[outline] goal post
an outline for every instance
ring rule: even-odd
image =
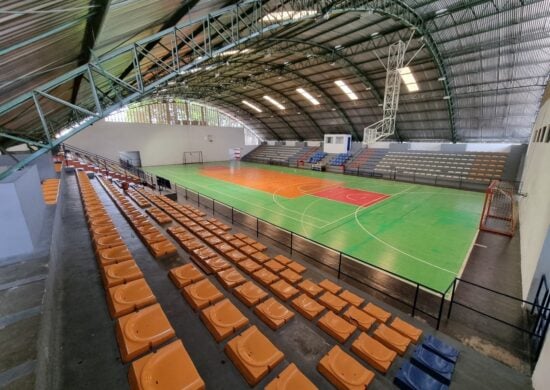
[[[515,190],[513,184],[508,182],[497,180],[492,180],[486,191],[484,204],[480,222],[480,230],[504,235],[512,237],[514,235],[517,222],[517,212],[515,202]]]
[[[203,162],[203,158],[202,151],[190,151],[188,152],[183,152],[183,164],[202,164]]]

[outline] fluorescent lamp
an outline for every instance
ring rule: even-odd
[[[229,50],[219,53],[218,56],[229,56],[239,54],[245,54],[250,52],[252,50],[248,49],[239,50],[237,49],[231,49],[233,50]]]
[[[269,96],[265,95],[264,94],[263,98],[268,101],[275,106],[280,109],[283,110],[285,109],[285,107],[274,99]]]
[[[440,77],[439,76],[438,81],[445,81],[446,79],[446,77],[442,76],[444,77]]]
[[[445,100],[449,100],[451,97],[448,95],[447,95],[442,98]]]
[[[344,81],[340,80],[336,80],[335,83],[350,99],[351,100],[358,100],[358,96],[354,93]]]
[[[436,11],[435,13],[436,15],[440,15],[445,13],[449,10],[447,8],[443,8],[441,9]]]
[[[260,113],[262,113],[262,110],[257,106],[245,100],[242,100],[242,103],[251,108]]]
[[[379,32],[375,32],[371,34],[371,37],[375,37],[375,36],[379,35]]]
[[[302,88],[297,88],[296,91],[298,92],[308,100],[314,105],[319,105],[320,103],[319,101],[306,91]]]
[[[420,89],[409,67],[405,67],[398,69],[398,70],[403,81],[407,87],[409,92],[416,92]]]

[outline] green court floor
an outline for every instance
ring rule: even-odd
[[[223,162],[200,165],[178,165],[147,167],[147,171],[194,190],[287,229],[313,239],[333,248],[443,292],[461,271],[478,230],[478,225],[484,198],[484,194],[452,189],[296,169],[248,163],[236,163],[235,169],[251,167],[303,176],[339,181],[343,187],[385,194],[389,197],[368,207],[362,207],[306,194],[295,198],[287,198],[268,192],[257,190],[207,176],[201,172],[202,168],[231,164]]]

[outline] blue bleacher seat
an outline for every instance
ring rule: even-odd
[[[322,160],[326,155],[327,154],[321,151],[319,151],[317,152],[309,158],[308,162],[314,164],[315,164]]]
[[[438,339],[432,335],[428,335],[424,340],[422,345],[426,348],[442,357],[447,360],[455,364],[458,358],[459,351],[453,347],[449,345]]]
[[[401,367],[394,380],[395,385],[399,388],[405,390],[447,390],[448,386],[435,379],[417,367],[406,361]]]
[[[416,348],[412,357],[411,358],[411,362],[441,382],[448,385],[451,381],[452,375],[454,371],[454,364],[443,358],[437,354],[421,346]]]

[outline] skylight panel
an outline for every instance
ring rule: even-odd
[[[264,94],[263,98],[268,101],[273,105],[280,109],[280,110],[284,110],[285,108],[282,104],[277,101],[269,96],[265,95]]]
[[[251,108],[260,113],[262,113],[262,110],[257,106],[245,100],[242,100],[242,103]]]
[[[319,101],[306,91],[302,88],[297,88],[296,91],[306,98],[309,101],[314,105],[319,105],[320,103]]]
[[[415,92],[419,91],[419,87],[416,81],[414,76],[411,71],[409,67],[404,67],[399,69],[399,71],[401,78],[406,86],[409,92]]]
[[[317,11],[313,10],[304,10],[298,11],[287,10],[283,11],[275,11],[267,14],[263,16],[262,21],[266,23],[273,23],[291,20],[298,20],[309,16],[313,16],[317,14]]]
[[[350,88],[344,81],[340,80],[336,80],[335,83],[350,99],[351,100],[358,100],[358,97]]]

